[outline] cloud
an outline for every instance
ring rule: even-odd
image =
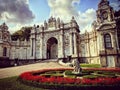
[[[110,0],[111,3],[110,4],[114,9],[118,11],[119,9],[120,11],[120,0]]]
[[[74,16],[78,23],[82,32],[84,32],[85,29],[90,30],[90,26],[91,26],[90,24],[96,19],[95,14],[96,16],[95,11],[94,9],[89,9],[84,12],[79,11],[76,9],[76,5],[80,5],[80,0],[53,0],[55,1],[51,0],[48,0],[48,4],[50,8],[51,12],[50,10],[50,16],[59,17],[65,22],[66,22],[70,21],[72,16]]]
[[[35,17],[31,10],[30,11],[29,5],[29,1],[27,0],[0,0],[0,19],[6,22],[15,23],[23,24],[28,23],[30,23]]]
[[[81,1],[79,0],[48,0],[48,4],[50,8],[51,12],[50,11],[50,16],[52,16],[59,17],[65,21],[70,20],[72,16],[78,16],[78,12],[76,11],[74,3],[77,4]]]
[[[96,11],[95,10],[91,8],[91,9],[86,10],[85,12],[80,12],[79,10],[79,17],[78,18],[80,19],[77,19],[81,30],[81,32],[82,32],[86,31],[84,30],[91,31],[92,28],[91,27],[92,22],[95,20],[96,20]]]

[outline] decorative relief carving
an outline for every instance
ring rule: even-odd
[[[102,30],[114,28],[110,25],[104,25],[99,28]]]
[[[69,46],[69,34],[67,33],[64,37],[64,42],[66,46]]]

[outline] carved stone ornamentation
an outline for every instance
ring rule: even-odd
[[[80,64],[78,60],[76,59],[74,59],[73,62],[74,69],[73,72],[75,74],[82,74],[82,67],[81,69]]]

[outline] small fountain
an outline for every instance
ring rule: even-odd
[[[82,74],[82,67],[81,69],[80,64],[78,60],[79,59],[75,59],[74,61],[73,59],[73,63],[72,61],[74,68],[74,69],[72,73],[77,74]]]

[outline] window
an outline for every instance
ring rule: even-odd
[[[112,48],[111,38],[110,34],[105,34],[104,37],[105,48]]]
[[[5,46],[3,49],[3,56],[7,56],[7,48]]]

